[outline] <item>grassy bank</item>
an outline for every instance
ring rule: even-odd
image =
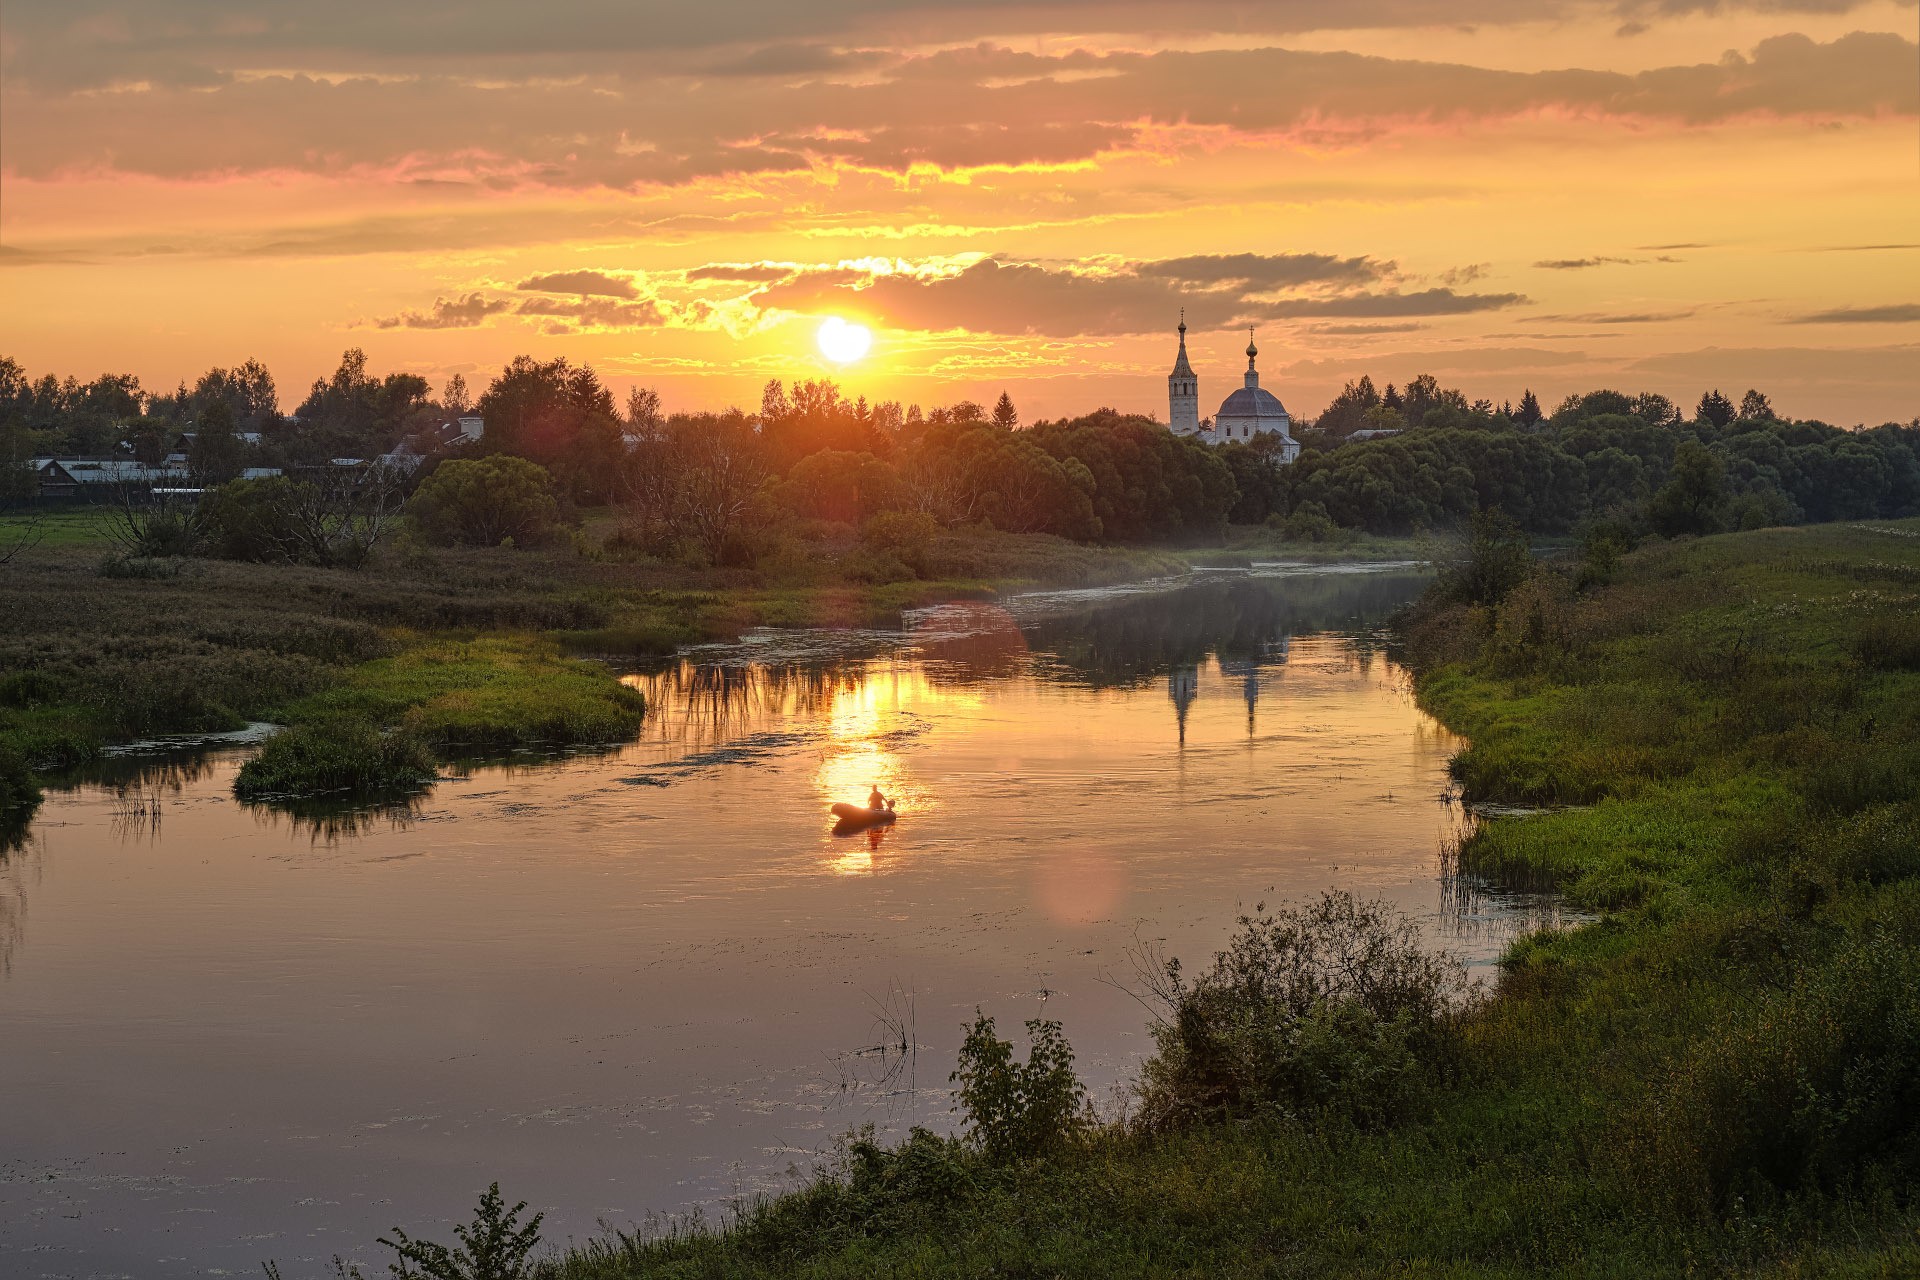
[[[1342,1073],[1368,1099],[1381,1062],[1418,1086],[1392,1115],[1299,1105],[1234,1110],[1187,1124],[1109,1123],[1027,1158],[994,1158],[984,1145],[920,1135],[893,1152],[855,1142],[834,1170],[789,1195],[749,1207],[730,1226],[607,1240],[549,1260],[547,1277],[760,1276],[1896,1276],[1920,1270],[1920,800],[1920,521],[1876,528],[1813,527],[1652,546],[1624,558],[1610,583],[1575,586],[1574,569],[1536,571],[1492,606],[1428,599],[1404,631],[1422,699],[1473,743],[1456,768],[1470,798],[1584,806],[1487,821],[1459,854],[1470,880],[1556,886],[1603,917],[1585,928],[1522,937],[1505,958],[1496,990],[1448,1029],[1450,1050],[1434,1060],[1382,1050],[1378,1023],[1351,1028],[1338,1009],[1289,1061],[1253,1064],[1295,1084]]]

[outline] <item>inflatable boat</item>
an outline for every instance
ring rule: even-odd
[[[843,833],[861,830],[895,821],[897,814],[893,809],[874,809],[847,803],[832,804],[830,812],[836,819],[835,832]]]

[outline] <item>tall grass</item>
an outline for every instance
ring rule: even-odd
[[[413,731],[404,729],[384,734],[365,719],[338,717],[281,730],[268,740],[259,754],[245,763],[237,773],[234,792],[245,800],[306,799],[321,797],[360,800],[402,795],[419,789],[437,777],[437,765],[426,743]]]

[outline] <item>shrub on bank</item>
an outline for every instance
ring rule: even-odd
[[[1085,1089],[1073,1071],[1073,1054],[1058,1022],[1033,1018],[1025,1024],[1031,1046],[1024,1064],[1014,1057],[1012,1044],[997,1037],[994,1019],[976,1011],[976,1020],[967,1030],[952,1079],[957,1086],[956,1096],[967,1121],[969,1139],[993,1161],[1003,1161],[1041,1156],[1057,1149],[1092,1126]]]
[[[1209,970],[1189,980],[1177,960],[1163,961],[1147,979],[1166,1010],[1153,1030],[1157,1052],[1142,1068],[1140,1118],[1148,1129],[1168,1129],[1224,1117],[1336,1116],[1365,1126],[1389,1124],[1408,1113],[1430,1074],[1445,1059],[1454,1019],[1466,991],[1464,969],[1450,957],[1426,952],[1414,924],[1383,903],[1359,901],[1346,891],[1330,891],[1313,905],[1241,917],[1239,930]]]
[[[437,777],[437,763],[421,736],[407,728],[384,734],[366,720],[342,717],[282,730],[267,741],[260,753],[242,766],[234,784],[235,793],[243,799],[310,797],[372,798],[403,793],[424,786]]]
[[[10,743],[0,741],[0,830],[4,830],[36,807],[42,797],[24,753]]]

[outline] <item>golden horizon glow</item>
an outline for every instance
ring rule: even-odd
[[[423,0],[413,20],[443,34],[431,56],[355,0],[326,18],[240,0],[218,22],[189,0],[104,0],[88,24],[13,12],[0,51],[0,264],[9,288],[0,347],[36,376],[133,372],[154,391],[254,356],[270,365],[288,411],[349,345],[366,348],[372,368],[482,384],[518,353],[590,362],[615,386],[654,385],[672,410],[756,405],[765,380],[833,374],[851,395],[931,405],[1013,395],[1025,421],[1110,406],[1164,417],[1173,325],[1184,305],[1205,408],[1238,384],[1243,323],[1260,325],[1263,382],[1305,417],[1360,373],[1400,383],[1423,371],[1495,403],[1532,388],[1544,402],[1606,384],[1694,403],[1703,390],[1763,387],[1782,411],[1849,424],[1920,415],[1920,167],[1913,0],[1840,0],[1813,13],[1758,0],[1656,9],[1549,0],[1519,16],[1491,0],[1435,19],[1387,0],[1364,27],[1340,4],[1259,6],[1196,0],[1184,35],[1165,32],[1157,8],[1072,1],[1032,10],[923,7],[909,20],[832,2],[788,12],[763,39],[697,9],[621,24],[582,0],[545,6],[536,41],[519,6]],[[884,331],[883,349],[857,349],[857,330]]]

